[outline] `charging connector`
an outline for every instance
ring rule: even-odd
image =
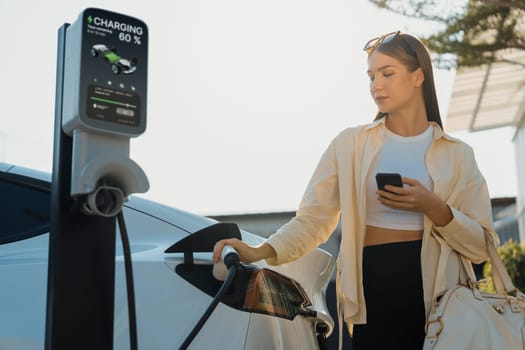
[[[228,271],[231,266],[238,265],[240,262],[240,258],[236,250],[230,246],[225,246],[221,254],[221,258],[218,262],[213,265],[212,273],[215,278],[220,281],[224,281],[227,275]]]
[[[125,199],[124,195],[121,189],[114,186],[102,185],[98,187],[91,193],[86,196],[85,201],[82,207],[82,210],[84,214],[106,217],[114,217],[120,212]]]
[[[215,278],[224,281],[221,287],[210,304],[205,312],[201,317],[190,333],[184,341],[179,350],[185,350],[191,343],[202,327],[208,319],[232,283],[236,274],[240,261],[239,255],[235,249],[229,246],[225,246],[221,254],[221,262],[214,264],[212,272]]]

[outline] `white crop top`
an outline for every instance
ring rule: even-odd
[[[426,153],[433,139],[433,127],[429,126],[423,133],[415,136],[405,137],[395,134],[387,129],[385,129],[385,139],[381,149],[372,163],[367,176],[366,202],[367,212],[367,225],[386,228],[408,230],[419,230],[423,229],[423,213],[411,211],[392,209],[382,204],[377,198],[377,186],[375,178],[375,174],[379,172],[396,173],[400,173],[402,177],[407,177],[416,179],[429,190],[433,190],[433,183],[428,173],[425,160]]]

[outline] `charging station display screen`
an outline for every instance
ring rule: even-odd
[[[91,8],[83,11],[82,40],[82,58],[81,91],[80,108],[88,118],[86,122],[95,127],[113,131],[136,134],[145,130],[147,66],[147,45],[148,35],[145,23],[135,18],[99,9]]]
[[[126,125],[137,126],[140,119],[140,100],[139,96],[133,93],[101,86],[90,85],[88,88],[88,97],[89,101],[87,107],[88,115],[92,118]]]

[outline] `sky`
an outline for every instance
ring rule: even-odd
[[[427,23],[409,19],[375,7],[365,0],[220,0],[190,0],[158,1],[114,0],[96,1],[66,0],[48,1],[26,0],[0,0],[0,32],[2,36],[2,54],[0,58],[0,104],[0,161],[51,172],[52,165],[57,36],[58,30],[64,23],[73,23],[84,8],[96,7],[136,17],[147,23],[149,31],[149,60],[147,129],[144,134],[131,140],[130,157],[142,167],[150,182],[150,190],[141,196],[202,215],[288,211],[295,211],[319,157],[333,137],[345,128],[369,122],[375,116],[376,108],[369,94],[365,54],[361,48],[370,38],[396,30],[423,36],[436,29]],[[474,133],[460,132],[451,133],[473,146],[481,172],[486,176],[491,197],[516,196],[517,190],[512,127]],[[435,77],[441,112],[445,122],[455,71],[435,70]]]

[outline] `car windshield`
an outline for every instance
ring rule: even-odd
[[[2,193],[0,204],[1,217],[3,218],[2,227],[0,230],[0,244],[11,242],[29,237],[49,231],[50,191],[47,189],[20,184],[15,181],[6,181],[0,177],[0,193]]]

